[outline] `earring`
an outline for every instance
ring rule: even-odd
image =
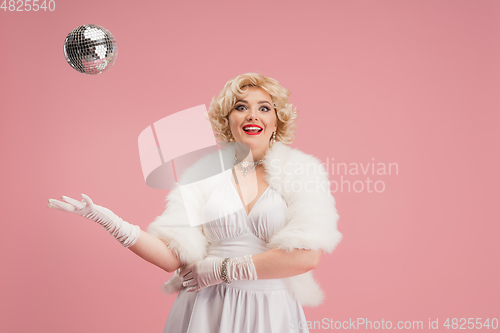
[[[232,142],[233,140],[232,134],[230,130],[226,131],[228,132],[229,139],[228,137],[229,142]]]
[[[273,132],[270,142],[270,147],[272,147],[275,142],[276,142],[275,137],[276,132]]]

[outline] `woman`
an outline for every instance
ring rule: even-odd
[[[323,293],[313,278],[311,270],[317,267],[323,252],[331,253],[342,237],[336,227],[338,218],[334,199],[329,190],[328,176],[318,159],[285,145],[293,141],[297,113],[288,101],[290,92],[273,79],[252,73],[241,75],[229,81],[216,99],[212,100],[208,114],[218,140],[224,147],[221,151],[205,156],[184,172],[177,187],[169,192],[166,211],[149,225],[147,232],[122,220],[108,209],[93,204],[89,197],[82,194],[82,202],[63,196],[64,202],[51,199],[48,207],[71,211],[100,223],[125,246],[141,257],[174,275],[164,286],[166,292],[179,291],[166,323],[164,332],[308,332],[302,306],[317,306],[323,300]],[[199,180],[207,167],[219,162],[221,158],[234,161],[229,168],[216,175]]]

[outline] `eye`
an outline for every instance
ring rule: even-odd
[[[235,107],[234,109],[238,111],[244,111],[246,108],[246,106],[241,104],[236,106]],[[269,107],[263,106],[258,110],[261,110],[265,112],[268,112],[272,110]]]

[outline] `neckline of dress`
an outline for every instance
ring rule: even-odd
[[[251,214],[255,207],[261,200],[263,196],[267,193],[270,188],[270,185],[267,186],[265,190],[257,200],[252,207],[248,213],[247,215],[247,213],[244,204],[239,195],[239,194],[232,181],[230,177],[229,180],[229,182],[235,193],[237,197],[239,202],[242,207],[246,217],[248,218]]]

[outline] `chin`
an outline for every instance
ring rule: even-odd
[[[243,142],[243,143],[247,145],[250,149],[259,148],[266,144],[266,142],[254,140],[247,140]]]

